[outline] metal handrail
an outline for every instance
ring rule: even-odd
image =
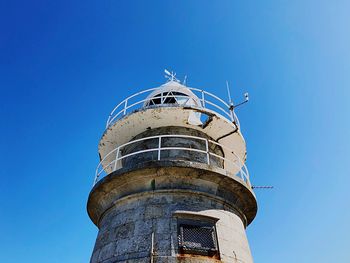
[[[245,164],[234,151],[234,150],[226,146],[215,141],[200,137],[188,135],[170,134],[172,135],[161,135],[151,136],[134,140],[121,145],[120,145],[106,155],[104,157],[100,162],[97,167],[95,173],[94,186],[98,180],[102,178],[108,174],[122,168],[121,160],[125,159],[125,158],[149,152],[157,152],[158,154],[157,160],[161,160],[161,152],[164,151],[178,150],[185,151],[191,151],[206,154],[206,164],[211,165],[210,158],[212,156],[218,158],[222,160],[224,169],[226,169],[228,163],[236,167],[239,171],[234,175],[239,177],[246,183],[250,186],[249,173],[247,168]],[[205,142],[205,150],[193,148],[185,147],[162,147],[162,138],[188,138],[198,140]],[[127,154],[123,156],[120,156],[121,149],[129,145],[143,141],[150,140],[152,139],[158,139],[158,147],[153,148],[149,149],[140,150],[133,152]],[[209,148],[209,144],[213,144],[218,146],[232,153],[233,157],[229,158],[211,152]],[[115,152],[115,158],[113,160],[106,164],[107,158],[111,156]]]
[[[106,124],[106,129],[116,121],[134,110],[142,108],[146,108],[150,106],[142,105],[154,99],[160,99],[161,97],[144,98],[146,92],[149,96],[149,94],[154,91],[159,89],[159,87],[144,90],[136,93],[128,97],[119,103],[111,112],[108,117]],[[230,121],[235,123],[239,128],[239,121],[233,109],[233,107],[217,96],[209,92],[196,88],[186,87],[196,95],[200,105],[194,105],[197,107],[204,109],[210,109],[207,105],[211,106],[213,111],[219,110],[220,113],[227,117]],[[190,98],[192,97],[181,95],[168,95],[167,93],[166,98]],[[141,98],[135,98],[139,96],[144,96]],[[135,108],[137,106],[141,104],[142,106]],[[163,104],[163,106],[168,106],[168,104]],[[184,104],[177,104],[180,105],[185,105],[186,101]],[[136,101],[132,101],[132,99],[136,99]],[[162,107],[162,104],[157,105]]]

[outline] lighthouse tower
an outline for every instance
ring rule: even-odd
[[[246,227],[252,222],[257,212],[257,204],[249,179],[249,173],[245,165],[246,155],[246,145],[240,130],[239,122],[234,112],[234,107],[217,96],[203,90],[182,85],[171,72],[167,82],[159,87],[145,90],[130,96],[118,104],[109,115],[105,130],[99,143],[100,162],[97,168],[93,187],[88,198],[87,208],[89,216],[99,230],[90,263],[142,262],[206,262],[249,263],[253,262],[245,231]]]

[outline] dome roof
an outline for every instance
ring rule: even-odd
[[[201,106],[201,102],[200,100],[190,89],[176,81],[170,81],[166,83],[165,83],[148,95],[146,99],[145,106],[146,106],[150,105],[152,101],[153,102],[152,104],[157,104],[176,103],[176,102],[182,105],[184,105]],[[160,103],[160,102],[159,98],[162,96],[165,100]],[[167,102],[166,98],[174,100],[171,102]],[[152,98],[156,98],[159,102],[154,102],[156,100],[152,100]]]

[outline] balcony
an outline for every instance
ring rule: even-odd
[[[161,161],[165,160],[180,161],[186,161],[200,163],[219,168],[224,169],[227,175],[231,177],[236,176],[249,187],[251,187],[248,170],[246,166],[239,156],[230,148],[225,145],[212,140],[201,137],[195,136],[175,134],[167,134],[163,135],[151,136],[130,141],[118,146],[103,157],[96,169],[95,176],[94,185],[102,178],[111,173],[124,167],[131,166],[136,163],[140,163],[150,161]]]
[[[233,110],[233,106],[225,102],[224,100],[213,94],[203,90],[195,88],[186,87],[176,82],[172,81],[167,83],[160,87],[143,90],[128,97],[118,104],[112,111],[108,117],[106,124],[106,130],[119,120],[125,116],[131,113],[141,109],[160,107],[169,107],[173,106],[194,108],[202,112],[201,116],[197,115],[200,120],[195,123],[204,125],[207,118],[205,112],[213,112],[217,115],[228,120],[232,123],[239,129],[240,125],[237,117]],[[192,120],[196,118],[195,116],[191,116]]]

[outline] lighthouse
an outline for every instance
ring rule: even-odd
[[[257,204],[246,165],[246,144],[240,129],[240,125],[232,103],[228,103],[218,96],[199,88],[189,87],[177,80],[174,74],[167,71],[168,80],[161,86],[144,90],[130,96],[116,105],[107,118],[106,128],[99,142],[98,149],[100,161],[97,167],[92,189],[88,197],[87,208],[90,219],[99,228],[90,263],[141,262],[201,262],[252,263],[253,261],[245,230],[257,214]]]

